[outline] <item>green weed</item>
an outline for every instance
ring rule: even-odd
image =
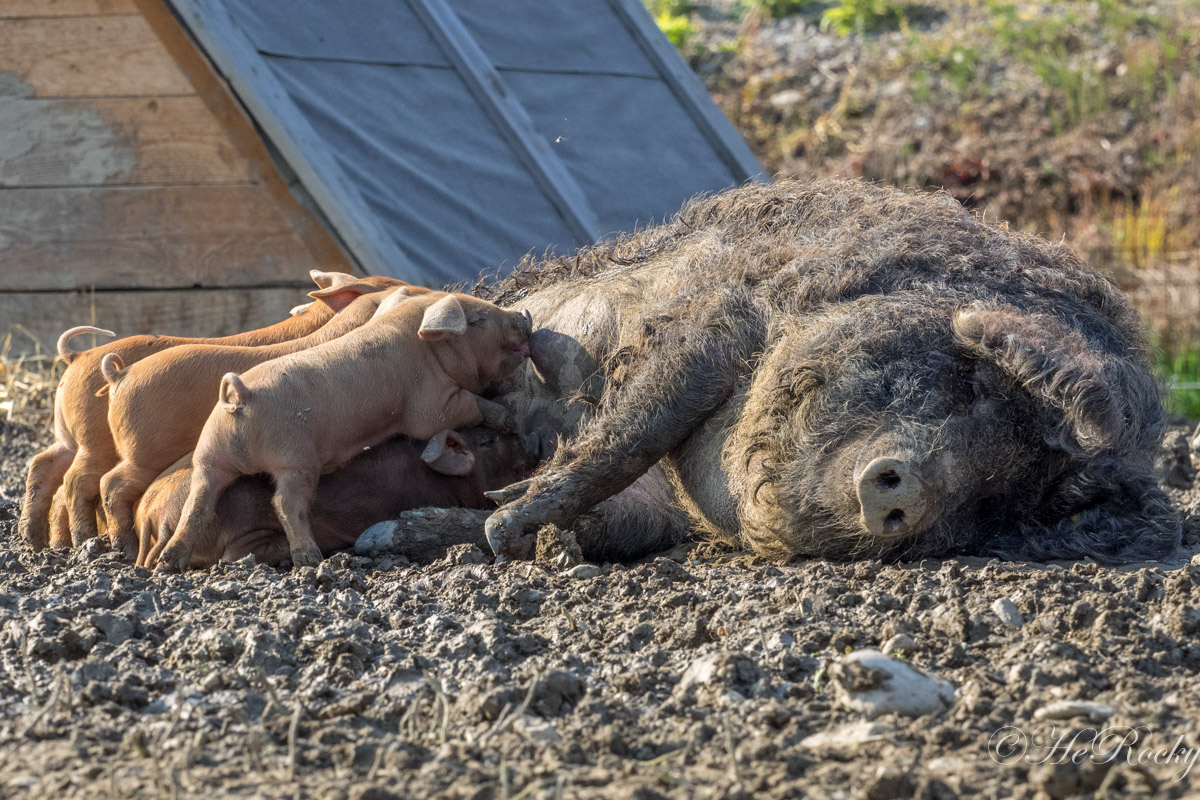
[[[876,30],[903,28],[906,22],[902,4],[894,0],[841,0],[824,12],[821,19],[821,28],[832,29],[842,34],[871,32]]]
[[[659,28],[673,45],[680,50],[686,49],[696,32],[696,28],[688,16],[674,14],[665,11],[655,15],[655,20]]]
[[[780,18],[801,12],[820,0],[744,0],[743,4],[748,13],[752,13],[764,18]]]
[[[1168,392],[1168,408],[1171,413],[1188,417],[1192,419],[1200,419],[1200,351],[1188,351],[1172,357],[1165,355],[1160,355],[1160,366],[1167,380]]]

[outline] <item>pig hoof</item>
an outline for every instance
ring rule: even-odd
[[[516,518],[511,512],[502,510],[490,515],[485,524],[485,534],[489,545],[495,554],[499,556],[505,556],[506,545],[512,537],[512,529],[516,523]]]
[[[137,543],[127,541],[121,538],[118,538],[111,543],[111,548],[119,554],[123,559],[131,562],[136,559],[138,547]]]
[[[320,550],[314,546],[310,548],[299,548],[292,551],[291,556],[293,564],[293,568],[310,567],[316,567],[324,560]]]

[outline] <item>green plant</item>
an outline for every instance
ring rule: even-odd
[[[976,49],[944,38],[933,42],[929,42],[919,46],[918,51],[922,62],[942,75],[961,93],[965,92],[976,76],[979,66],[984,60],[984,54]],[[914,73],[914,89],[918,80],[923,80],[925,92],[928,92],[929,76],[922,70],[917,70],[923,73],[921,79]]]
[[[743,4],[749,13],[756,14],[761,17],[770,18],[780,18],[798,13],[819,0],[744,0]]]
[[[1169,247],[1170,221],[1171,213],[1177,194],[1176,190],[1169,190],[1165,193],[1152,191],[1148,185],[1139,200],[1125,203],[1115,209],[1113,223],[1113,243],[1116,251],[1120,253],[1125,262],[1137,268],[1145,268],[1162,260]]]
[[[1108,87],[1092,63],[1072,56],[1078,47],[1079,30],[1085,22],[1071,3],[1062,3],[1063,11],[1048,15],[1035,15],[1009,4],[989,3],[993,16],[991,28],[1003,50],[1030,66],[1041,81],[1058,96],[1062,102],[1051,107],[1051,118],[1055,128],[1060,134],[1077,125],[1085,118],[1108,109]]]
[[[646,6],[653,16],[657,17],[664,14],[674,16],[686,16],[695,10],[695,4],[689,0],[643,0]]]
[[[688,16],[673,14],[669,12],[663,12],[655,15],[655,20],[659,28],[673,45],[680,50],[686,49],[697,30]]]
[[[1160,366],[1167,380],[1168,394],[1168,407],[1171,413],[1185,416],[1194,419],[1200,419],[1200,351],[1191,350],[1174,356],[1160,355]]]
[[[905,19],[901,4],[895,0],[840,0],[822,14],[821,25],[823,29],[832,29],[843,34],[854,33],[862,33],[888,28],[904,27]]]

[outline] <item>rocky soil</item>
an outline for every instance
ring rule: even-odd
[[[0,798],[262,797],[373,800],[411,798],[1024,797],[1189,797],[1200,740],[1200,559],[1110,569],[1092,564],[1020,564],[966,558],[905,564],[808,562],[777,567],[740,555],[679,551],[647,563],[554,570],[534,563],[496,567],[476,548],[461,545],[430,565],[338,554],[316,570],[281,571],[246,562],[173,577],[125,565],[97,541],[72,553],[32,553],[15,541],[16,503],[0,499]],[[26,458],[46,434],[20,424],[0,422],[0,498],[18,497]],[[1187,484],[1185,447],[1174,455],[1173,482]],[[1190,508],[1197,500],[1191,490],[1176,493]]]

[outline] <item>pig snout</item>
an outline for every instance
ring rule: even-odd
[[[920,530],[932,504],[932,488],[921,478],[917,466],[902,458],[892,457],[876,457],[864,466],[856,479],[857,494],[861,510],[861,521],[870,533],[878,537],[898,538],[910,535]]]

